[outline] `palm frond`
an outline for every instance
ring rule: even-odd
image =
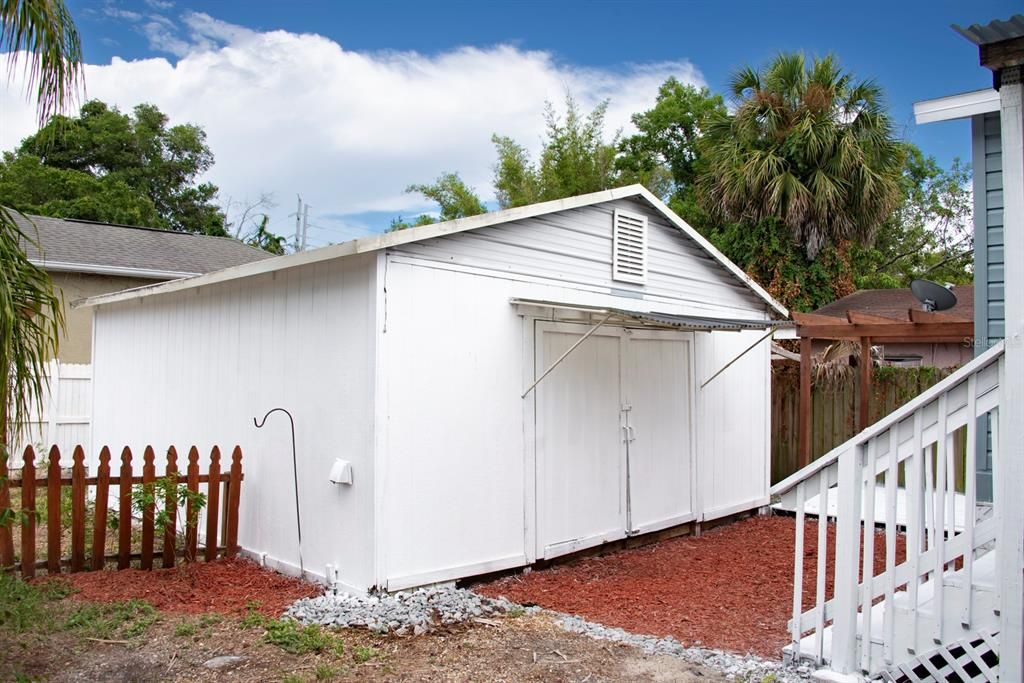
[[[27,89],[36,91],[37,113],[41,125],[53,114],[65,109],[75,103],[83,80],[83,56],[78,31],[63,0],[0,0],[0,52],[10,52],[8,80],[12,77],[19,63],[24,62]]]
[[[50,277],[42,268],[31,262],[24,249],[27,244],[38,246],[35,237],[21,228],[12,210],[0,207],[0,281],[0,404],[8,418],[8,424],[0,427],[10,439],[0,438],[2,444],[15,443],[22,435],[32,407],[39,409],[47,384],[46,365],[57,353],[60,333],[63,328],[64,320],[60,299],[55,295]],[[31,226],[31,221],[22,216],[23,222]]]

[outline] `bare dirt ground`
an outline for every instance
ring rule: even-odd
[[[606,643],[565,632],[544,614],[510,617],[415,637],[378,636],[361,630],[343,630],[336,632],[344,644],[342,650],[297,656],[265,641],[263,628],[244,625],[239,618],[229,618],[202,627],[202,617],[161,614],[157,621],[136,637],[93,640],[64,632],[42,635],[0,636],[0,680],[145,682],[152,681],[431,681],[548,681],[552,682],[647,681],[724,681],[720,674],[670,657],[646,656],[632,647]],[[239,662],[214,671],[203,665],[213,658],[227,655],[245,658]]]

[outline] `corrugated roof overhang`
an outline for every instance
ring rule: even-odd
[[[611,315],[610,323],[621,322],[639,323],[646,327],[669,329],[699,331],[723,331],[766,330],[770,328],[787,327],[794,325],[790,320],[755,320],[672,314],[619,308],[584,305],[574,303],[514,298],[511,303],[518,306],[528,306],[580,313],[589,313]]]

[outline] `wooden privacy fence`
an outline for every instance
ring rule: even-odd
[[[850,377],[824,386],[818,383],[812,385],[811,412],[811,460],[816,459],[856,435],[860,409],[859,405],[860,379],[857,373],[851,373]],[[772,430],[772,483],[778,483],[800,469],[799,446],[799,366],[777,365],[772,369],[772,404],[771,408]],[[869,402],[869,414],[866,424],[870,425],[884,417],[954,372],[955,368],[910,367],[875,367]],[[955,441],[955,448],[962,448],[962,433]]]
[[[133,474],[131,449],[125,447],[121,453],[119,473],[112,475],[110,448],[101,449],[96,476],[86,476],[84,448],[74,448],[70,476],[64,476],[59,447],[51,447],[47,463],[37,466],[34,448],[26,447],[21,476],[0,484],[0,510],[11,507],[9,488],[21,489],[20,504],[13,507],[18,516],[13,527],[0,525],[0,567],[15,567],[13,531],[20,531],[20,566],[23,577],[32,578],[38,569],[45,568],[49,574],[59,573],[64,565],[74,572],[103,569],[108,561],[116,561],[118,570],[128,568],[136,558],[141,569],[153,569],[157,530],[156,495],[167,495],[162,502],[162,545],[159,558],[162,568],[173,567],[178,555],[191,562],[199,557],[199,539],[200,485],[205,483],[205,534],[202,557],[209,562],[219,555],[230,557],[237,554],[240,489],[243,480],[241,447],[234,447],[228,471],[222,473],[220,448],[212,447],[206,473],[200,473],[200,453],[194,445],[189,451],[185,473],[179,471],[175,447],[167,449],[165,469],[160,478],[170,486],[158,487],[154,449],[145,447],[141,477]],[[46,560],[37,562],[37,511],[38,489],[43,489],[46,503]],[[62,502],[65,490],[70,488],[70,556],[63,556]],[[133,519],[133,487],[146,484],[153,495],[141,505],[140,520]],[[107,530],[116,519],[116,552],[108,552]],[[183,524],[178,523],[181,483],[187,490]],[[133,529],[136,522],[141,528],[138,552],[133,552]],[[87,539],[87,516],[92,515],[91,539]],[[107,510],[112,496],[117,499],[117,510]],[[179,550],[178,529],[184,527],[182,546]],[[92,548],[87,561],[87,544]],[[93,496],[88,495],[88,488],[94,488]],[[117,518],[107,519],[112,512]]]

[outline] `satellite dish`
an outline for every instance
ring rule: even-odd
[[[915,297],[922,303],[922,309],[926,311],[942,311],[947,310],[955,306],[957,302],[956,296],[946,287],[932,281],[921,279],[916,279],[911,282],[910,288]]]

